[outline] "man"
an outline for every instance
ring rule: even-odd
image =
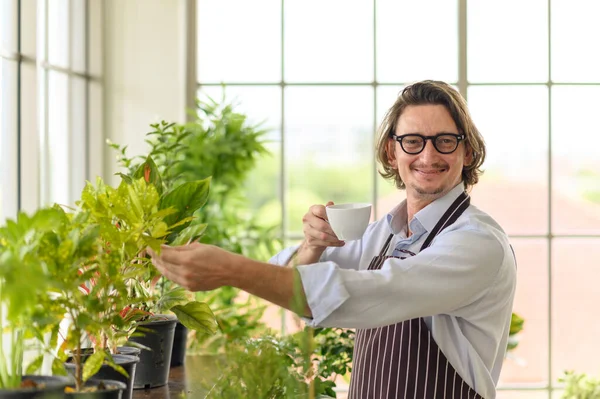
[[[382,176],[394,180],[397,187],[406,190],[406,199],[380,220],[370,224],[361,241],[339,242],[326,220],[325,205],[313,205],[303,219],[305,239],[300,246],[282,251],[272,259],[272,263],[297,266],[284,268],[251,260],[210,246],[198,244],[173,248],[165,247],[160,256],[153,254],[153,262],[165,276],[191,290],[209,290],[225,285],[235,286],[288,309],[292,307],[296,277],[301,279],[301,298],[305,305],[303,315],[309,325],[357,328],[349,398],[494,398],[506,348],[516,282],[515,258],[505,233],[491,217],[471,205],[466,190],[477,183],[485,156],[485,145],[469,114],[464,100],[452,87],[442,82],[424,81],[406,87],[386,115],[380,129],[377,151]]]

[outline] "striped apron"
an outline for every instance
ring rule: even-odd
[[[483,399],[460,377],[441,351],[432,336],[423,318],[416,318],[392,325],[368,329],[357,329],[353,358],[353,366],[349,391],[349,399],[392,399],[400,398],[429,399],[464,398]],[[438,222],[426,239],[420,250],[427,248],[439,232],[456,221],[470,203],[469,197],[464,191],[448,209]],[[389,235],[379,255],[374,257],[369,266],[368,270],[376,270],[381,268],[385,260],[393,256],[386,256],[393,235]]]

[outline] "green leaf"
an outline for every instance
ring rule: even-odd
[[[214,334],[217,330],[217,325],[214,314],[206,303],[193,301],[185,305],[178,305],[170,309],[177,315],[180,322],[185,326],[190,329],[211,334]]]
[[[177,210],[177,212],[165,218],[165,222],[170,226],[185,218],[190,217],[206,203],[208,197],[211,177],[205,179],[184,183],[174,189],[161,198],[159,209],[166,209],[172,207]],[[186,226],[178,226],[179,231]]]
[[[68,375],[63,362],[60,358],[54,358],[52,364],[52,374],[55,375],[65,376]]]
[[[194,224],[196,225],[191,225],[187,227],[177,234],[177,238],[170,244],[174,246],[187,244],[188,242],[195,241],[200,238],[206,229],[207,224]]]
[[[154,185],[160,196],[163,192],[163,184],[161,176],[157,166],[151,156],[148,156],[143,164],[142,163],[134,173],[133,176],[134,179],[144,178],[146,182]]]
[[[115,174],[116,175],[120,176],[124,182],[125,181],[128,184],[133,184],[133,179],[129,176],[120,172]]]
[[[100,369],[105,359],[106,355],[105,351],[97,351],[88,358],[86,360],[84,364],[83,370],[83,374],[82,378],[84,382],[96,374]]]
[[[112,357],[108,353],[105,360],[108,365],[121,374],[126,377],[129,378],[129,376],[125,369],[121,366],[115,363]]]
[[[28,375],[34,374],[41,368],[44,358],[44,354],[41,354],[32,361],[28,366],[26,370],[26,374],[30,374]]]

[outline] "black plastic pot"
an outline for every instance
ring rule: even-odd
[[[179,366],[184,364],[186,353],[187,340],[188,330],[183,324],[178,321],[176,325],[174,336],[173,348],[170,366],[173,367]]]
[[[93,378],[87,381],[85,385],[86,387],[91,386],[97,386],[101,381],[106,387],[106,389],[101,391],[90,392],[65,393],[63,398],[74,399],[123,399],[123,393],[127,387],[125,383],[115,380],[102,380]]]
[[[26,375],[21,378],[24,380],[31,380],[37,385],[43,385],[43,387],[33,388],[20,388],[15,390],[5,389],[0,390],[0,399],[60,399],[64,398],[64,388],[72,382],[71,380],[65,377],[57,376],[44,376]]]
[[[135,331],[143,334],[143,336],[132,336],[129,341],[138,343],[151,349],[141,351],[140,356],[140,363],[138,364],[134,382],[134,389],[144,389],[162,386],[167,384],[170,367],[175,328],[177,320],[175,316],[167,315],[156,315],[154,320],[141,323]]]
[[[142,349],[130,346],[119,346],[121,347],[117,347],[117,354],[127,355],[139,357],[141,350]]]
[[[125,391],[123,392],[122,399],[132,399],[133,393],[133,383],[136,373],[137,364],[139,361],[139,357],[135,356],[120,354],[113,354],[112,356],[115,363],[123,368],[128,373],[129,377],[122,374],[114,369],[109,365],[105,364],[101,366],[100,370],[94,375],[94,380],[113,380],[125,383],[126,387]],[[69,372],[74,374],[75,366],[73,363],[67,362],[65,365]]]

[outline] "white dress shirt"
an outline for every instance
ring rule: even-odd
[[[464,189],[462,182],[444,196],[416,213],[410,224],[411,236],[407,238],[406,226],[407,218],[406,201],[402,202],[383,218],[369,225],[361,240],[349,241],[342,247],[328,247],[317,264],[297,266],[313,318],[305,321],[311,326],[355,328],[375,328],[419,317],[424,319],[439,347],[464,381],[485,398],[495,398],[497,384],[506,349],[516,283],[516,262],[506,234],[491,217],[472,205],[451,225],[438,234],[430,246],[419,253],[420,248],[429,233],[446,210]],[[372,258],[378,255],[390,233],[394,234],[388,255],[392,255],[394,248],[405,250],[393,253],[406,259],[393,258],[386,260],[380,270],[367,270]],[[274,264],[285,265],[298,247],[282,250],[269,261]],[[417,254],[412,257],[407,251]]]

